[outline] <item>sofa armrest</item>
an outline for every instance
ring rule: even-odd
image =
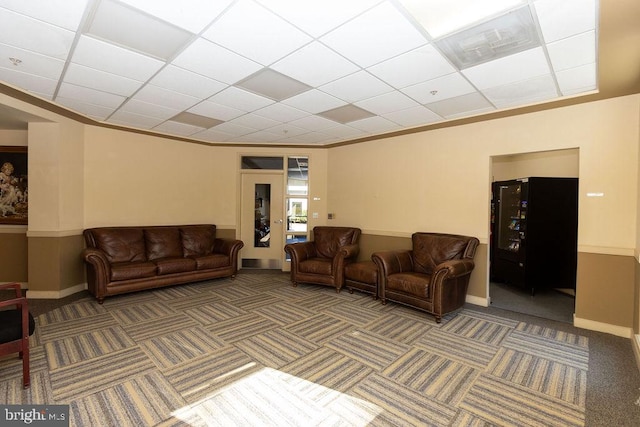
[[[231,256],[239,251],[245,244],[240,240],[233,239],[227,238],[216,238],[214,244],[213,252],[226,255]]]
[[[91,292],[98,297],[99,302],[102,296],[106,294],[106,285],[110,282],[111,274],[111,265],[103,251],[95,248],[87,248],[82,251],[82,256],[86,264],[88,286]]]
[[[373,253],[371,258],[378,267],[379,271],[381,272],[382,278],[386,278],[388,275],[409,271],[413,271],[413,264],[412,251],[408,250],[401,250],[399,251],[386,251]]]
[[[314,242],[306,241],[307,242],[302,242],[287,244],[284,248],[285,252],[289,254],[291,258],[292,262],[292,266],[297,265],[298,263],[317,256],[316,248]]]

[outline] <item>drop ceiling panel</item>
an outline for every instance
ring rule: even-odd
[[[205,99],[229,86],[223,83],[172,65],[168,65],[158,72],[149,83],[161,87],[177,92],[199,98]]]
[[[383,3],[348,22],[320,39],[324,43],[362,67],[368,67],[427,43],[426,39],[414,26],[409,23],[399,11],[388,2]]]
[[[63,83],[68,83],[118,95],[129,96],[133,94],[141,87],[143,83],[137,80],[130,79],[122,76],[102,71],[73,63],[69,65]]]
[[[143,82],[152,77],[165,63],[155,59],[88,36],[82,36],[78,42],[72,57],[72,62],[92,68]]]
[[[549,43],[577,34],[592,30],[596,27],[596,0],[565,0],[561,1],[553,0],[537,0],[534,4],[545,41]]]
[[[374,97],[355,103],[358,106],[379,115],[384,115],[393,111],[402,110],[419,105],[417,102],[405,95],[399,92],[394,91],[378,96]]]
[[[495,107],[480,93],[476,92],[432,103],[426,104],[429,109],[441,116],[448,119],[460,117],[464,115],[472,115],[484,112],[495,110]]]
[[[483,91],[484,95],[498,108],[506,108],[515,105],[525,105],[543,101],[556,97],[557,93],[554,81],[551,75],[542,75],[526,80],[487,89]]]
[[[158,128],[165,135],[171,133],[218,142],[246,142],[294,144],[325,144],[489,112],[591,93],[597,88],[598,0],[499,0],[488,2],[469,0],[302,0],[187,0],[175,1],[121,0],[0,0],[0,79],[8,84],[97,119],[142,129]],[[324,118],[320,114],[345,106],[361,108],[368,118],[353,118],[361,129]],[[513,30],[526,21],[526,39]],[[184,122],[194,115],[203,119],[207,124]],[[520,54],[505,48],[516,41]],[[458,47],[470,61],[460,63]],[[183,126],[214,127],[210,130],[190,129]]]
[[[149,103],[134,99],[130,99],[121,107],[120,111],[132,113],[154,118],[167,120],[180,112],[180,110],[178,109],[167,108],[159,105]]]
[[[205,100],[192,107],[186,111],[225,121],[230,120],[245,114],[244,111],[206,100]]]
[[[597,83],[595,78],[596,72],[596,64],[592,63],[578,67],[561,71],[557,73],[557,79],[560,89],[564,95],[572,95],[578,93],[591,91],[596,89]]]
[[[348,102],[355,102],[389,92],[393,90],[393,88],[371,74],[365,71],[360,71],[320,87],[321,90]]]
[[[243,57],[231,51],[204,39],[200,38],[187,47],[172,63],[177,66],[228,84],[232,84],[252,74],[262,68],[260,64]],[[210,59],[215,57],[215,61]]]
[[[359,67],[334,51],[322,44],[317,42],[312,42],[272,65],[272,68],[305,83],[316,87],[360,70]]]
[[[466,0],[450,1],[452,0],[400,0],[400,3],[404,5],[409,12],[418,17],[417,20],[428,32],[432,37],[437,38],[465,27],[484,18],[487,18],[500,12],[520,5],[527,0],[494,0],[488,1]]]
[[[260,96],[235,87],[230,87],[209,98],[210,101],[221,104],[247,112],[250,112],[274,103],[273,100]]]
[[[146,85],[135,94],[134,99],[174,109],[178,109],[181,111],[188,109],[200,101],[200,99],[169,90],[153,85]]]
[[[203,33],[203,37],[264,65],[268,65],[272,63],[311,41],[310,37],[263,7],[250,0],[240,0],[227,11]]]
[[[125,97],[111,93],[109,93],[94,89],[67,83],[63,83],[60,87],[58,93],[59,97],[76,100],[109,108],[112,112],[122,104],[126,99]]]
[[[542,75],[550,74],[550,69],[542,48],[535,48],[469,68],[462,72],[477,88],[482,89],[499,86],[510,83],[513,83]]]
[[[102,121],[109,117],[113,111],[113,109],[81,101],[75,99],[67,98],[60,96],[56,96],[56,102],[75,111],[79,112],[92,118],[96,120]]]
[[[282,0],[256,0],[270,9],[283,18],[293,23],[299,28],[312,36],[317,38],[358,15],[380,2],[380,0],[326,0],[317,2]]]
[[[595,45],[596,47],[595,32],[589,31],[557,41],[548,45],[548,51],[554,71],[559,71],[587,64],[594,63],[596,60]]]
[[[404,93],[422,104],[430,103],[474,92],[475,88],[463,77],[457,73],[454,73],[444,76],[402,89]]]
[[[231,4],[234,0],[191,0],[169,1],[129,0],[119,0],[122,2],[144,11],[165,21],[170,22],[193,33],[199,33],[212,21]]]
[[[11,69],[18,69],[18,65],[14,65],[9,58],[19,58],[21,62],[19,64],[19,70],[24,73],[35,74],[43,77],[57,80],[60,78],[64,65],[64,61],[48,56],[10,46],[4,44],[0,44],[0,67]]]
[[[186,124],[173,121],[166,121],[157,126],[153,128],[154,130],[167,133],[176,135],[189,136],[196,133],[200,132],[204,130],[204,128]]]
[[[51,99],[55,91],[57,83],[57,80],[47,78],[32,74],[21,72],[13,69],[5,68],[0,68],[0,79],[12,85],[35,93],[39,95],[44,95],[44,98]]]
[[[385,114],[384,117],[402,126],[412,127],[425,124],[434,123],[442,120],[442,118],[424,106],[416,106],[407,109]]]
[[[164,119],[153,117],[151,117],[126,111],[121,109],[112,115],[107,121],[109,123],[127,126],[129,127],[143,129],[150,129],[165,121]]]
[[[0,43],[7,45],[16,47],[63,60],[66,59],[73,43],[74,36],[74,32],[16,13],[10,11],[6,9],[0,8]]]
[[[284,122],[288,122],[305,117],[309,116],[309,113],[303,111],[296,108],[285,105],[281,103],[275,103],[268,106],[255,111],[254,113],[260,116],[266,117],[274,120]]]
[[[294,97],[282,101],[284,104],[295,107],[314,114],[347,104],[344,100],[339,99],[326,93],[315,89],[303,93]]]
[[[368,68],[369,72],[390,84],[396,88],[401,88],[429,80],[455,72],[455,68],[437,51],[433,45],[426,45],[383,62]]]
[[[0,7],[5,8],[36,19],[45,22],[70,30],[75,31],[80,23],[82,17],[88,0],[4,0],[0,3]]]

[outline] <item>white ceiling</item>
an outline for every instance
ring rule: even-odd
[[[215,143],[246,143],[323,145],[593,92],[597,89],[597,0],[217,0],[0,0],[0,81],[87,116],[97,121]],[[262,86],[268,95],[260,95]]]

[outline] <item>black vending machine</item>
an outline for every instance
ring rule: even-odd
[[[490,275],[492,281],[522,286],[534,295],[537,289],[548,288],[576,289],[577,253],[578,178],[568,178],[530,177],[516,180],[494,182],[492,187],[491,220],[491,260]]]

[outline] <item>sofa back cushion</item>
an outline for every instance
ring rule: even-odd
[[[319,226],[313,228],[314,238],[314,242],[318,256],[325,258],[333,258],[338,252],[340,248],[344,246],[358,243],[361,231],[359,228],[343,227],[329,227]]]
[[[171,257],[183,257],[181,237],[180,236],[180,229],[177,227],[150,227],[144,229],[144,233],[146,244],[147,256],[149,260]]]
[[[455,259],[462,259],[470,239],[460,236],[432,233],[414,233],[412,237],[413,249],[414,271],[427,274],[431,274],[437,265],[445,261]]]
[[[108,261],[112,263],[123,262],[131,262],[146,261],[144,236],[142,228],[130,228],[126,227],[118,228],[97,228],[92,230],[93,239],[97,248],[105,252]]]
[[[186,257],[197,257],[211,255],[213,252],[216,236],[216,225],[193,225],[191,226],[185,226],[180,229],[181,234],[183,255]]]

